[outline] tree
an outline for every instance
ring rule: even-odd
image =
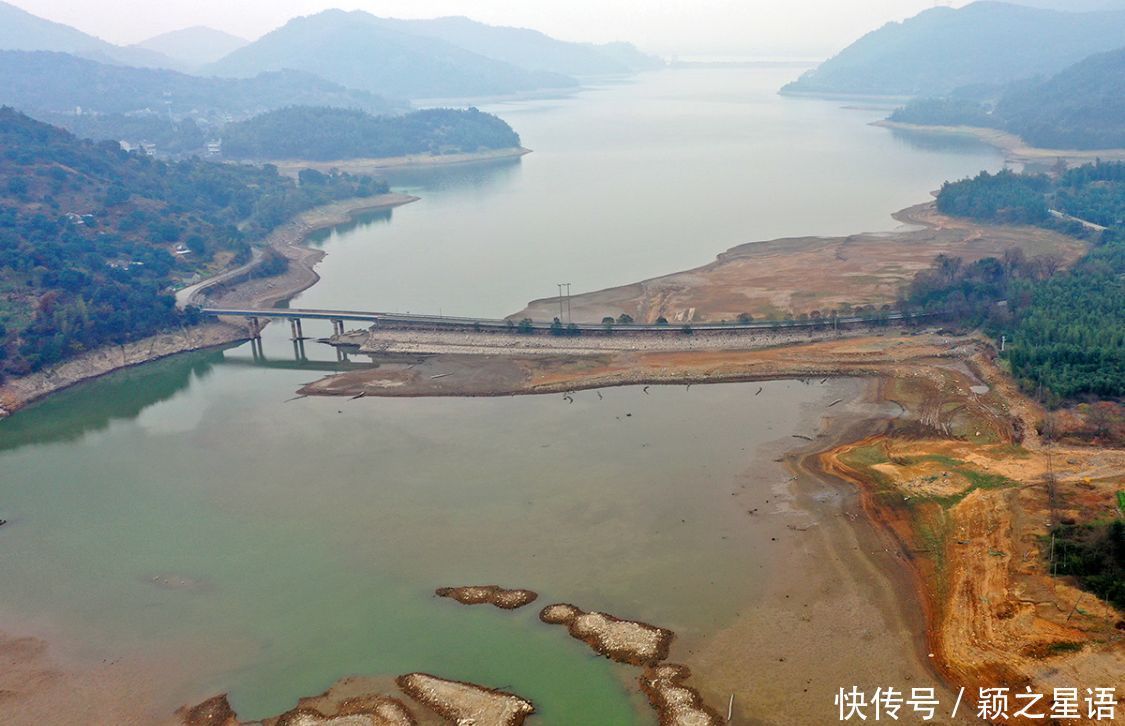
[[[557,336],[562,336],[565,332],[565,328],[559,317],[555,317],[552,322],[550,328],[550,334]]]
[[[607,316],[602,318],[601,322],[607,333],[611,333],[615,323],[615,319],[611,316]]]
[[[626,313],[621,313],[617,319],[617,323],[623,325],[629,325],[634,323],[634,319],[630,315]]]
[[[657,325],[664,326],[668,326],[669,322],[666,317],[660,316],[655,321]]]
[[[737,322],[744,325],[751,323],[753,319],[751,315],[746,312],[741,312],[737,317]]]
[[[533,321],[529,318],[522,318],[517,326],[518,332],[525,334],[529,334],[533,333],[534,329]]]

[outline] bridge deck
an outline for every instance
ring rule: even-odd
[[[274,309],[202,308],[204,315],[229,317],[366,322],[394,327],[459,328],[501,330],[511,330],[514,324],[506,319],[498,319],[344,310],[304,309]],[[703,322],[689,323],[692,331],[748,331],[784,328],[806,328],[875,323],[879,318],[856,316],[832,319],[734,322],[725,323]],[[635,324],[614,324],[613,329],[620,332],[681,332],[685,324]],[[607,327],[601,323],[576,323],[577,330],[584,332],[603,332]],[[909,317],[900,312],[891,312],[883,315],[880,320],[895,321]],[[551,330],[552,323],[532,322],[533,330]],[[919,318],[927,315],[914,315]]]

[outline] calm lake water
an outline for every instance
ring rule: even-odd
[[[247,347],[162,361],[65,392],[0,425],[0,552],[4,618],[39,623],[94,656],[138,649],[173,656],[188,643],[209,653],[170,701],[227,689],[244,719],[276,714],[348,674],[395,675],[417,670],[511,689],[535,702],[546,723],[652,723],[627,687],[636,672],[590,656],[584,646],[534,618],[539,605],[563,600],[699,635],[720,626],[757,593],[770,568],[761,531],[750,525],[730,494],[775,487],[784,475],[762,452],[808,430],[811,413],[855,388],[850,383],[804,384],[726,385],[582,392],[573,405],[553,397],[393,400],[289,399],[297,387],[334,369],[335,355],[309,343],[310,362],[297,364],[281,326],[271,326],[265,338],[266,361],[255,360]],[[571,281],[576,293],[698,265],[738,242],[789,235],[828,234],[890,228],[890,212],[925,198],[942,180],[1000,166],[1001,158],[984,146],[923,143],[866,125],[880,112],[841,109],[839,102],[779,98],[774,92],[794,70],[670,70],[563,98],[489,106],[509,121],[535,152],[519,161],[394,173],[392,184],[423,197],[421,202],[319,236],[329,253],[320,269],[324,279],[295,304],[500,316]],[[437,586],[487,582],[534,588],[544,599],[517,613],[464,607],[431,596]],[[152,578],[181,580],[187,587],[162,589]]]

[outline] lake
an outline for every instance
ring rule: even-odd
[[[181,662],[179,684],[156,697],[169,707],[225,690],[243,719],[274,715],[348,674],[392,676],[418,670],[512,690],[534,702],[545,723],[653,723],[631,687],[636,671],[591,657],[586,647],[534,617],[539,607],[558,600],[645,620],[698,640],[754,601],[777,562],[767,554],[770,529],[751,525],[740,502],[784,483],[785,471],[771,459],[814,425],[826,401],[858,395],[855,382],[741,384],[581,392],[572,405],[555,396],[487,399],[292,399],[295,388],[338,367],[334,351],[308,342],[309,362],[297,363],[281,325],[268,328],[261,361],[245,346],[169,359],[64,392],[0,424],[0,548],[1,628],[22,623],[94,659],[139,652]],[[316,236],[329,254],[319,268],[323,279],[293,305],[502,317],[569,281],[575,294],[703,264],[730,246],[756,239],[888,229],[893,211],[925,199],[943,180],[1002,166],[999,154],[975,143],[920,141],[867,125],[883,112],[842,108],[839,101],[781,98],[775,91],[797,72],[770,68],[672,69],[562,97],[485,106],[511,123],[534,154],[501,163],[396,171],[388,177],[395,189],[415,193],[423,200]],[[436,586],[495,583],[539,591],[538,603],[515,613],[463,607],[431,595]],[[329,326],[306,322],[306,334],[326,335]]]

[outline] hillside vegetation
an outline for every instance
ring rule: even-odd
[[[976,2],[959,9],[935,7],[901,23],[891,23],[868,34],[782,90],[793,93],[831,93],[909,96],[945,96],[960,87],[978,84],[1000,85],[1031,77],[1052,75],[1092,54],[1125,46],[1125,10],[1086,13],[1063,12],[992,2]]]
[[[495,116],[476,110],[431,109],[398,116],[372,116],[361,111],[316,107],[293,107],[264,114],[226,127],[223,134],[224,154],[231,158],[256,159],[296,159],[326,161],[359,158],[374,158],[421,154],[437,155],[519,147],[520,139],[507,123]]]
[[[916,100],[897,110],[890,117],[891,121],[927,125],[961,125],[996,128],[1016,134],[1032,145],[1047,148],[1076,149],[1125,148],[1125,47],[1113,51],[1094,55],[1048,79],[1011,84],[1000,91],[997,100],[991,103],[956,97]]]
[[[268,167],[207,163],[194,159],[171,164],[123,151],[116,143],[85,141],[5,107],[0,116],[0,374],[24,374],[98,345],[125,342],[195,320],[191,313],[180,314],[174,306],[171,288],[197,271],[207,268],[216,254],[233,261],[249,258],[249,246],[302,210],[334,200],[383,192],[387,186],[364,176],[309,174],[299,184]]]
[[[1067,225],[1072,232],[1092,236],[1092,250],[1069,271],[1061,271],[1051,258],[1030,261],[1015,252],[964,266],[959,258],[939,257],[933,268],[918,275],[902,304],[908,308],[939,312],[957,320],[982,325],[995,336],[1006,335],[1009,343],[1004,352],[1014,375],[1029,392],[1044,392],[1053,401],[1085,395],[1112,398],[1125,397],[1125,163],[1098,163],[1069,170],[1057,178],[1001,172],[944,184],[937,201],[940,212],[989,222],[1022,223],[1053,227]],[[1107,226],[1104,232],[1094,233],[1077,224],[1059,221],[1049,213],[1052,209]]]

